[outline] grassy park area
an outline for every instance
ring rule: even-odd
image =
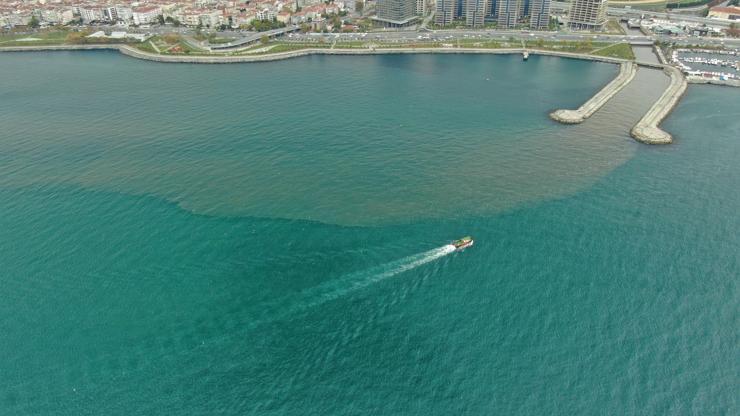
[[[0,47],[37,46],[78,45],[97,44],[115,44],[136,42],[137,41],[123,39],[93,38],[87,37],[93,32],[87,31],[59,30],[52,30],[48,31],[43,31],[19,34],[15,33],[0,34]]]
[[[625,43],[618,43],[591,52],[592,55],[609,57],[625,59],[630,60],[634,60],[635,56],[632,49],[629,44]]]
[[[206,52],[192,46],[184,40],[180,35],[174,34],[165,34],[167,35],[154,36],[146,41],[133,45],[137,48],[146,52],[167,55],[192,54],[203,54]]]
[[[30,34],[12,34],[14,33],[0,35],[0,47],[18,46],[57,45],[61,45],[66,43],[68,37],[71,32],[65,31],[49,31]]]

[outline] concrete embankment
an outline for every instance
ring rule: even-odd
[[[655,53],[658,58],[659,62],[663,64],[668,64],[668,63],[667,59],[666,59],[662,49],[657,45],[653,45],[653,48]]]
[[[631,136],[638,141],[648,144],[671,144],[673,139],[669,133],[659,128],[660,124],[673,109],[685,92],[687,88],[687,82],[682,73],[677,68],[670,66],[666,66],[662,69],[670,76],[670,83],[668,87],[657,101],[634,127],[630,131]]]
[[[727,86],[740,87],[740,80],[736,79],[726,79],[728,80],[715,79],[693,76],[687,76],[687,82],[691,84],[707,84],[714,85]]]
[[[589,100],[576,110],[556,110],[549,115],[554,120],[566,124],[575,124],[583,122],[597,111],[628,84],[635,76],[637,69],[637,65],[632,62],[623,62],[620,66],[620,71],[616,78],[608,84]]]
[[[498,49],[478,48],[365,48],[349,49],[311,48],[292,51],[254,55],[211,56],[197,55],[190,56],[184,55],[158,55],[142,51],[123,44],[120,48],[121,53],[132,57],[160,62],[199,63],[205,64],[224,63],[241,63],[274,61],[312,55],[370,55],[393,54],[521,54],[526,51],[532,54],[614,63],[621,63],[626,61],[620,59],[565,52],[551,51],[543,51],[519,48]]]
[[[143,51],[129,45],[116,44],[108,45],[68,45],[0,47],[0,52],[44,51],[67,50],[117,50],[130,57],[158,62],[173,63],[197,63],[206,64],[263,62],[280,60],[312,55],[371,55],[394,54],[521,54],[526,51],[533,55],[554,56],[559,57],[619,64],[627,61],[622,59],[566,52],[516,48],[499,49],[479,48],[359,48],[355,49],[327,48],[311,48],[285,52],[269,53],[262,55],[161,55]]]
[[[28,52],[59,51],[86,50],[120,50],[121,45],[113,44],[107,45],[95,44],[93,45],[57,45],[35,46],[22,46],[0,47],[0,52]]]

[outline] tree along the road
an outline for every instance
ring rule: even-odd
[[[280,22],[275,19],[270,20],[263,20],[265,21],[260,20],[254,21],[251,26],[253,30],[260,32],[281,28],[286,27],[285,23]]]

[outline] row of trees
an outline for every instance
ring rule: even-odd
[[[260,32],[281,28],[285,27],[286,24],[278,21],[275,19],[270,20],[256,20],[251,23],[250,28],[252,30]]]
[[[164,25],[166,23],[171,24],[176,27],[177,27],[181,26],[181,22],[177,19],[174,18],[170,16],[164,17],[163,15],[159,15],[157,18],[160,25]]]

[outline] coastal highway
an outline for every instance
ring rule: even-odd
[[[313,33],[303,34],[299,33],[283,36],[281,40],[291,42],[313,42],[323,38],[325,42],[374,41],[388,43],[410,43],[427,41],[446,42],[469,39],[494,40],[507,40],[512,38],[518,41],[524,40],[577,41],[591,40],[593,42],[628,42],[634,46],[651,44],[658,41],[687,45],[701,44],[736,48],[740,46],[740,39],[716,38],[688,36],[673,36],[657,35],[647,36],[634,32],[627,35],[601,34],[563,31],[549,32],[484,29],[446,29],[442,30],[379,30],[366,33],[333,33],[329,34]],[[621,17],[638,18],[642,15],[687,22],[700,23],[716,26],[728,26],[729,22],[695,16],[672,14],[614,7],[608,9],[610,15]],[[160,34],[174,32],[186,35],[195,33],[193,29],[168,26],[154,26],[148,28],[128,29],[132,32]],[[240,30],[217,32],[222,36],[235,38],[237,44],[243,39],[261,37],[259,33]],[[569,7],[569,3],[553,2],[552,7],[553,12],[566,11]],[[100,27],[99,30],[111,29],[108,27]]]
[[[602,34],[562,31],[554,32],[483,29],[446,29],[442,30],[413,31],[409,30],[383,30],[365,33],[294,33],[280,37],[281,41],[294,42],[318,42],[322,37],[325,42],[372,41],[387,43],[414,43],[426,41],[447,42],[453,43],[459,40],[473,39],[506,41],[512,38],[518,41],[525,40],[566,41],[619,42],[628,42],[634,46],[649,45],[656,41],[688,45],[700,44],[740,48],[740,39],[700,37],[690,36],[673,36],[657,35],[647,36],[637,33],[631,33],[627,35]],[[176,32],[186,36],[195,32],[191,29],[183,28],[164,27],[140,28],[131,32],[160,34]],[[241,39],[256,36],[257,32],[234,30],[230,31],[218,32],[219,36]],[[109,27],[100,27],[99,30],[110,29]]]
[[[315,42],[322,38],[325,42],[341,42],[356,41],[394,43],[409,43],[429,41],[454,43],[458,40],[469,40],[478,39],[482,41],[491,40],[506,41],[512,38],[518,41],[525,40],[566,41],[619,42],[627,42],[635,46],[647,46],[659,41],[684,45],[702,44],[709,45],[723,45],[729,47],[740,47],[740,39],[717,38],[686,36],[669,36],[655,35],[651,36],[639,35],[615,35],[572,32],[551,32],[496,30],[436,30],[424,32],[395,31],[360,33],[325,34],[318,33],[294,34],[281,38],[282,41],[295,42]]]
[[[614,35],[572,32],[546,32],[502,30],[466,30],[452,29],[450,30],[432,30],[424,32],[400,31],[385,31],[362,33],[338,33],[327,34],[317,33],[293,34],[283,38],[283,40],[289,40],[308,41],[320,38],[341,40],[361,40],[370,41],[374,40],[386,42],[411,42],[423,40],[451,41],[469,39],[506,39],[513,38],[519,40],[546,39],[564,41],[582,41],[586,40],[620,42],[618,41],[652,43],[652,38],[642,35]]]
[[[330,41],[357,41],[404,42],[418,42],[424,40],[451,41],[459,39],[492,39],[503,40],[511,38],[518,40],[527,40],[536,39],[566,41],[583,41],[589,39],[595,42],[628,42],[634,45],[649,44],[655,41],[672,42],[683,45],[696,44],[724,45],[730,47],[740,47],[740,39],[685,36],[669,36],[657,35],[647,36],[637,33],[625,35],[601,34],[562,31],[554,32],[505,30],[489,29],[446,29],[442,30],[429,30],[420,32],[408,30],[382,30],[365,33],[309,33],[305,34],[297,33],[279,38],[284,41],[316,41],[320,38]],[[167,33],[194,34],[194,29],[165,26],[135,29],[130,27],[129,31],[136,33],[143,33],[162,34]],[[236,30],[218,32],[219,36],[238,38],[253,36],[259,32]],[[110,26],[99,26],[95,30],[110,30]]]

